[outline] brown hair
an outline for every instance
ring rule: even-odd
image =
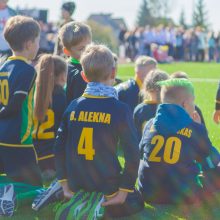
[[[158,97],[158,100],[160,100],[160,96],[161,86],[157,84],[157,82],[167,80],[169,77],[169,75],[165,72],[161,70],[157,69],[149,72],[149,73],[146,77],[144,81],[144,85],[143,87],[142,94],[146,100],[148,97],[148,93],[151,92],[156,92]]]
[[[6,40],[9,44],[12,50],[17,51],[22,51],[24,48],[24,44],[28,41],[33,41],[39,36],[40,32],[40,27],[37,21],[30,17],[22,16],[18,15],[10,18],[9,19],[6,23],[3,33]]]
[[[188,79],[189,78],[187,74],[187,73],[180,71],[179,71],[172,73],[170,76],[170,78],[183,78]]]
[[[152,65],[153,67],[154,65],[156,69],[157,64],[157,62],[154,58],[147,56],[140,56],[136,59],[135,63],[135,67],[137,70],[144,67]]]
[[[83,53],[80,62],[82,64],[83,70],[89,82],[99,82],[103,80],[106,80],[112,72],[113,68],[115,68],[115,61],[112,52],[106,46],[102,45],[93,45],[95,44],[87,46],[87,47]]]
[[[90,38],[92,38],[91,28],[87,25],[81,22],[78,22],[74,21],[66,24],[60,29],[59,34],[59,39],[60,39],[63,46],[69,50],[74,46],[80,43],[85,39]]]
[[[52,101],[52,95],[55,83],[55,78],[59,76],[61,74],[67,71],[67,65],[64,59],[56,55],[45,54],[41,56],[37,65],[37,71],[38,73],[36,81],[35,105],[34,110],[34,116],[38,119],[36,120],[42,121],[45,119],[45,115],[47,110],[49,106]]]

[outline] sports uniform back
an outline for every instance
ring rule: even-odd
[[[145,127],[143,136],[140,145],[140,149],[142,153],[143,160],[140,166],[139,173],[139,187],[144,196],[147,201],[163,203],[176,202],[180,199],[185,199],[189,196],[193,195],[193,193],[198,187],[196,179],[200,173],[200,171],[196,163],[196,161],[204,160],[208,155],[212,145],[208,137],[205,127],[193,121],[183,108],[174,104],[161,104],[159,107],[155,118],[149,121]],[[180,116],[182,120],[178,120]]]
[[[72,102],[69,106],[64,114],[63,120],[58,132],[55,148],[57,173],[59,180],[67,179],[71,190],[75,192],[81,189],[88,191],[98,191],[108,195],[116,192],[120,188],[127,189],[132,191],[135,182],[139,157],[137,139],[131,113],[127,105],[111,97],[95,97],[84,95],[84,96]],[[121,174],[122,169],[117,156],[117,144],[119,140],[124,152],[126,162],[123,174]]]
[[[133,113],[134,122],[138,133],[138,137],[140,141],[142,136],[143,130],[146,124],[149,120],[155,116],[158,104],[156,101],[154,101],[144,100],[144,102],[140,104],[134,109],[134,115]]]
[[[41,170],[48,168],[55,170],[54,159],[54,155],[53,148],[56,136],[56,134],[62,118],[62,116],[66,108],[66,95],[64,90],[62,86],[56,85],[55,86],[53,92],[52,100],[52,104],[51,104],[46,113],[46,117],[44,121],[42,122],[41,122],[35,118],[34,121],[34,127],[33,134],[32,134],[34,146],[36,150],[40,168],[41,166]]]
[[[132,112],[133,112],[136,106],[140,103],[141,103],[142,98],[141,97],[139,94],[139,93],[141,89],[142,82],[137,78],[138,79],[131,79],[125,82],[119,84],[115,87],[118,93],[119,100],[129,105],[130,108]]]
[[[8,61],[0,68],[1,99],[0,106],[1,110],[0,117],[0,144],[5,146],[9,144],[14,145],[18,147],[22,145],[32,147],[31,129],[32,125],[33,103],[34,86],[34,82],[36,77],[36,73],[33,67],[28,64],[23,58],[19,57],[9,57]],[[10,105],[15,97],[16,96],[20,96],[20,99],[24,99],[23,103],[18,101],[16,102],[14,107],[17,107],[17,109],[11,109]],[[25,123],[27,119],[28,123]]]
[[[1,110],[0,115],[0,156],[1,166],[0,170],[5,172],[10,178],[16,178],[17,181],[31,183],[34,185],[42,185],[36,160],[36,156],[32,142],[32,138],[31,134],[32,130],[33,100],[35,86],[34,86],[36,75],[35,69],[30,65],[28,64],[27,60],[22,57],[17,57],[10,57],[0,69],[0,85],[1,89],[0,98],[0,106]],[[23,172],[26,168],[26,173]]]

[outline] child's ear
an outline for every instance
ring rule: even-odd
[[[70,53],[68,49],[64,47],[63,50],[63,51],[65,55],[70,56]]]
[[[116,72],[117,72],[115,67],[112,68],[111,79],[115,79],[116,77]]]
[[[28,42],[27,40],[24,44],[24,48],[27,50],[29,50],[31,47],[33,43],[30,39]]]

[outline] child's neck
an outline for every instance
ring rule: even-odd
[[[69,58],[71,63],[78,64],[80,64],[79,60],[71,56],[70,58]]]
[[[30,61],[28,53],[25,51],[13,51],[13,56],[17,56],[16,57],[18,56],[23,57],[29,61]]]
[[[158,97],[156,93],[148,93],[148,100],[150,101],[159,102]]]

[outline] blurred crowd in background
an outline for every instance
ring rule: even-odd
[[[133,60],[139,55],[146,55],[154,57],[158,61],[162,63],[167,63],[174,61],[185,61],[196,62],[213,61],[220,62],[220,33],[208,32],[200,27],[189,29],[185,29],[181,27],[171,27],[173,26],[166,27],[161,25],[154,27],[136,28],[134,31],[129,31],[122,29],[119,35],[119,52],[120,56]]]
[[[137,56],[142,55],[147,55],[155,58],[159,63],[169,63],[175,61],[206,62],[220,62],[220,32],[218,33],[207,31],[201,27],[186,29],[172,25],[168,26],[161,25],[154,27],[146,26],[145,28],[141,27],[138,27],[133,30],[129,30],[125,27],[120,28],[116,35],[116,49],[111,48],[117,53],[121,61],[125,61],[130,62],[134,61]],[[61,53],[57,37],[58,29],[64,24],[73,20],[75,8],[76,6],[74,2],[66,2],[61,7],[61,17],[60,21],[53,23],[47,21],[46,10],[14,10],[7,5],[8,0],[0,0],[0,33],[2,32],[5,24],[8,18],[17,14],[25,14],[33,17],[39,21],[41,28],[40,48],[39,53],[54,53],[59,54]],[[10,54],[9,49],[5,42],[1,33],[0,34],[0,54]],[[112,35],[115,35],[114,30],[112,30]],[[106,42],[98,42],[102,44]]]

